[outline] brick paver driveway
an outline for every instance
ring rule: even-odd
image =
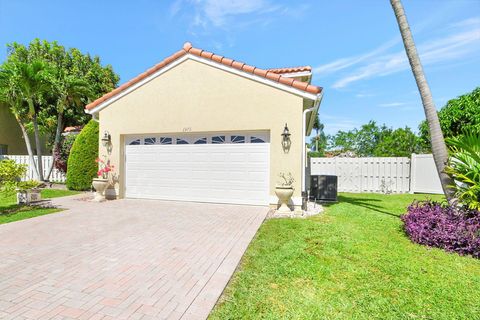
[[[100,204],[66,198],[56,201],[71,209],[63,212],[8,224],[0,225],[0,319],[202,319],[206,318],[231,276],[245,250],[267,213],[268,208],[262,207],[169,202],[142,200],[119,200]]]

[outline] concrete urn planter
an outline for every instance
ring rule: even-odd
[[[291,213],[291,209],[287,206],[294,192],[294,190],[292,186],[276,186],[275,193],[279,200],[281,205],[277,211],[281,213]]]
[[[41,194],[39,189],[34,188],[34,189],[23,190],[17,189],[17,204],[27,204],[27,205],[33,202],[37,202],[41,200]]]
[[[95,195],[94,200],[95,201],[99,202],[105,200],[105,191],[109,184],[108,179],[99,178],[95,178],[94,180],[93,178],[92,184],[94,188],[96,191]]]

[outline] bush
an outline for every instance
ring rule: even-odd
[[[480,258],[480,212],[476,210],[471,210],[449,205],[443,206],[439,203],[427,201],[425,202],[416,202],[408,207],[408,213],[401,217],[404,224],[404,229],[409,238],[414,242],[432,247],[436,247],[463,255],[471,254],[474,258]]]
[[[67,173],[68,165],[67,167],[68,162],[68,158],[72,147],[77,135],[73,134],[72,134],[65,136],[62,140],[59,148],[55,150],[54,157],[54,164],[55,168],[65,174]]]
[[[69,155],[67,163],[68,167],[66,184],[68,189],[73,190],[89,190],[91,186],[92,180],[96,175],[98,168],[96,160],[98,156],[99,127],[97,122],[91,119],[89,122],[78,135],[74,142]]]
[[[445,172],[451,176],[455,183],[452,187],[455,191],[455,195],[461,203],[472,209],[480,210],[480,134],[466,133],[464,135],[454,138],[446,139],[451,151],[447,167],[445,168]]]
[[[22,176],[24,176],[27,170],[27,164],[17,164],[14,160],[6,159],[0,161],[0,192],[9,194],[14,192],[15,188],[17,187],[20,182]]]

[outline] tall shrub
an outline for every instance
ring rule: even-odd
[[[90,120],[77,137],[71,149],[67,164],[68,168],[67,175],[67,188],[73,190],[86,190],[90,189],[93,177],[95,179],[98,168],[96,160],[98,156],[99,127],[97,122],[93,120]]]

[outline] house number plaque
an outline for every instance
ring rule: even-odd
[[[183,130],[183,132],[191,132],[192,131],[191,127],[184,127]]]

